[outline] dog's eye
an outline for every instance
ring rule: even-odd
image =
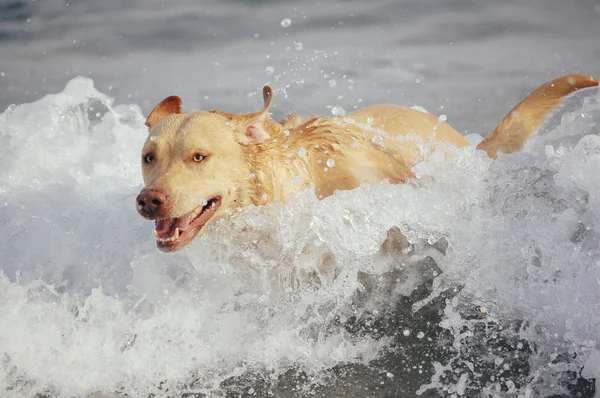
[[[203,161],[205,157],[203,155],[199,154],[195,154],[193,158],[193,159],[195,162],[199,162]]]
[[[146,163],[151,163],[153,162],[155,158],[153,154],[149,154],[144,157],[145,164]]]

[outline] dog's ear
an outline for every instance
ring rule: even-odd
[[[267,85],[263,87],[263,95],[264,107],[263,112],[267,112],[269,109],[272,103],[273,99],[273,91],[271,87]]]
[[[168,116],[172,114],[180,114],[182,110],[182,101],[180,97],[176,96],[169,96],[163,100],[151,111],[146,120],[145,125],[150,128],[153,125]]]
[[[249,125],[246,128],[245,135],[241,137],[240,142],[245,145],[252,144],[261,144],[267,141],[270,137],[269,133],[265,129],[265,124],[268,118],[268,111],[272,103],[273,97],[273,90],[269,85],[263,87],[263,93],[264,109],[258,113],[254,114]]]

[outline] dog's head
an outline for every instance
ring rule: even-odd
[[[166,251],[176,251],[191,242],[204,227],[227,215],[234,208],[249,204],[248,193],[251,185],[250,176],[253,151],[270,138],[265,126],[273,96],[271,88],[266,85],[263,90],[264,109],[258,113],[236,115],[218,111],[181,114],[182,100],[176,96],[167,97],[154,108],[145,122],[149,129],[149,134],[142,151],[142,171],[145,186],[136,199],[137,209],[141,216],[155,221],[156,226],[154,232],[159,249]]]

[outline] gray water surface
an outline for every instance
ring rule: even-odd
[[[339,105],[350,111],[353,107],[383,102],[422,106],[432,112],[447,114],[450,123],[462,132],[486,133],[527,93],[542,82],[566,73],[579,72],[598,75],[600,62],[600,3],[590,0],[481,0],[271,1],[210,0],[169,2],[152,0],[106,1],[48,0],[38,1],[6,0],[0,1],[0,109],[62,90],[66,82],[76,75],[92,76],[99,90],[114,96],[118,102],[137,103],[146,111],[167,95],[180,94],[187,109],[221,108],[231,111],[257,110],[261,101],[255,96],[265,82],[287,90],[288,98],[278,95],[274,108],[276,118],[294,110],[303,113],[329,113],[327,106]],[[280,26],[284,17],[292,20],[289,27]]]

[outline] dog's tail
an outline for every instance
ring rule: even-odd
[[[491,158],[497,158],[497,153],[511,153],[522,149],[529,136],[537,130],[546,120],[549,115],[561,104],[564,97],[579,89],[589,87],[598,86],[599,82],[592,77],[581,74],[573,74],[557,78],[540,86],[510,111],[493,131],[476,147],[487,152]]]

